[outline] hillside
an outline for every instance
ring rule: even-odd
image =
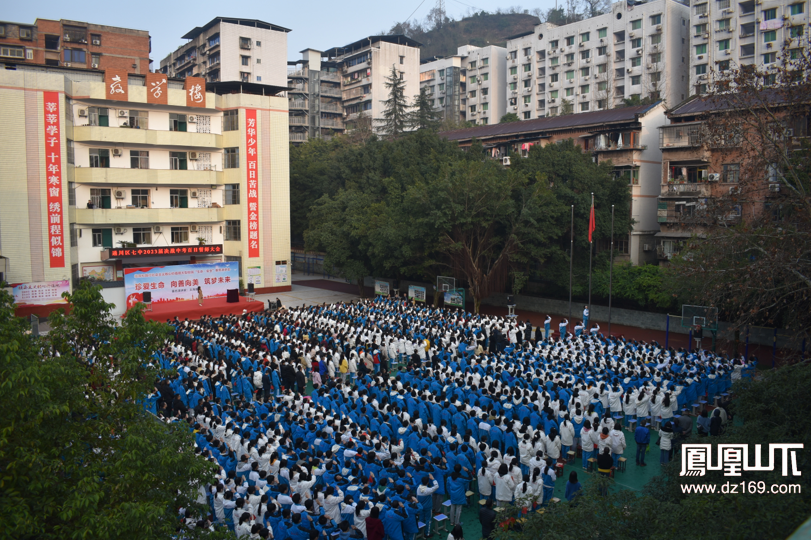
[[[409,36],[423,44],[420,55],[422,59],[438,56],[447,56],[455,54],[459,46],[468,44],[480,47],[484,47],[490,45],[505,46],[507,37],[525,32],[531,31],[539,21],[536,16],[528,14],[488,14],[482,13],[462,20],[447,22],[442,28],[425,32],[418,30],[414,32]]]

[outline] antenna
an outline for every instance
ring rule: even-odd
[[[445,0],[437,0],[436,8],[438,12],[439,20],[437,27],[442,28],[446,17],[445,14]]]

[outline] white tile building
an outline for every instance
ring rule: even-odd
[[[435,57],[421,63],[420,68],[420,88],[427,87],[435,108],[443,120],[466,121],[466,72],[461,68],[464,58],[460,55],[454,55],[449,57]]]
[[[479,48],[468,45],[459,49],[459,53],[465,56],[461,65],[467,77],[466,112],[466,119],[482,125],[497,124],[506,112],[506,100],[507,94],[506,75],[507,49],[495,46]]]
[[[546,23],[537,25],[534,32],[513,37],[507,41],[506,112],[516,112],[523,120],[571,112],[583,112],[612,108],[622,103],[623,98],[652,96],[672,106],[688,97],[689,40],[690,8],[674,0],[655,0],[647,3],[631,6],[625,1],[614,3],[609,13],[563,26]]]

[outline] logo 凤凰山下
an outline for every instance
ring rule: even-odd
[[[781,452],[782,476],[788,476],[790,467],[792,476],[800,476],[802,472],[797,469],[797,450],[802,450],[805,445],[798,443],[777,443],[768,445],[768,465],[762,465],[761,444],[754,445],[754,451],[750,462],[749,445],[743,444],[718,444],[716,456],[713,464],[713,457],[712,444],[682,444],[682,465],[680,476],[704,476],[707,471],[724,470],[724,476],[741,476],[742,471],[773,471],[776,465],[775,454]]]

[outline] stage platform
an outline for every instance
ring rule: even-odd
[[[185,319],[194,320],[200,319],[204,315],[210,316],[231,315],[241,315],[245,309],[248,313],[264,311],[266,304],[260,301],[249,301],[247,297],[239,296],[239,303],[228,303],[225,297],[205,299],[202,308],[196,300],[183,300],[153,304],[151,311],[144,311],[144,317],[148,320],[154,320],[163,323],[176,317],[181,321]]]

